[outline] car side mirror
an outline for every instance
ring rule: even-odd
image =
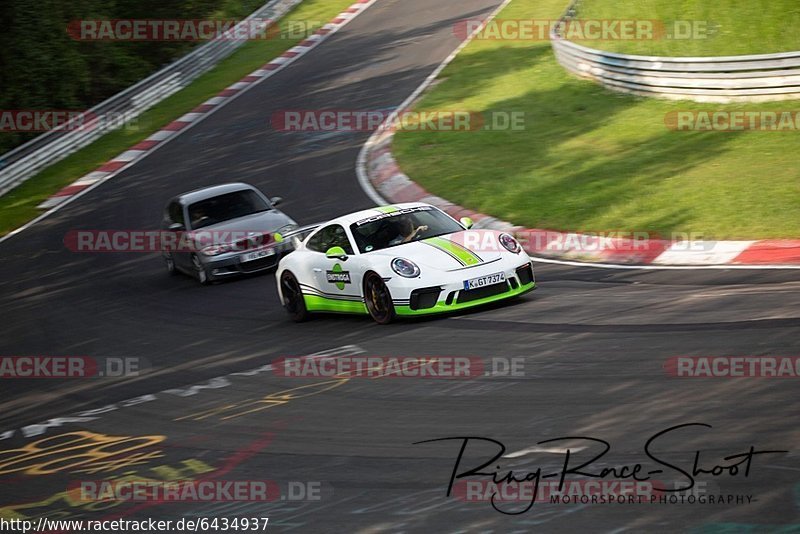
[[[461,217],[460,222],[466,229],[470,229],[473,227],[474,223],[472,219],[468,217]]]
[[[184,225],[180,223],[173,223],[169,225],[168,229],[173,232],[184,231],[185,229]]]
[[[336,246],[327,250],[326,255],[327,259],[337,259],[345,262],[348,258],[348,256],[342,247]]]
[[[283,202],[283,198],[279,196],[275,196],[277,197],[271,197],[270,199],[270,203],[274,206],[276,206],[282,203]]]

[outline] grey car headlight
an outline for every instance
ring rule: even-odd
[[[273,233],[274,240],[279,243],[283,241],[283,239],[287,233],[291,232],[298,229],[300,227],[296,224],[287,224],[277,230],[277,231]]]
[[[233,247],[230,244],[224,243],[222,244],[213,245],[203,248],[201,251],[202,254],[206,256],[216,256],[227,253],[231,251]]]

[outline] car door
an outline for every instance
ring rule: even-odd
[[[306,247],[311,253],[311,262],[313,270],[315,285],[322,292],[333,297],[353,297],[360,298],[360,287],[356,280],[361,278],[349,268],[353,265],[354,249],[343,227],[338,224],[331,224],[321,229],[309,239]],[[325,252],[334,247],[341,247],[347,255],[347,259],[335,258],[328,258]]]

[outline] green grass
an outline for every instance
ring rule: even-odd
[[[578,18],[588,20],[661,20],[672,38],[637,40],[589,40],[575,41],[580,44],[607,51],[634,54],[676,56],[710,56],[770,53],[800,50],[800,4],[795,0],[727,0],[723,2],[712,0],[583,0],[579,7]],[[694,36],[682,33],[688,21],[699,29]],[[672,32],[677,27],[678,33]]]
[[[246,44],[212,70],[199,78],[189,86],[155,106],[140,116],[136,122],[136,127],[128,127],[109,133],[90,145],[48,168],[0,198],[0,236],[6,234],[37,216],[41,212],[35,207],[60,189],[106,162],[216,94],[293,46],[302,39],[271,39],[252,41]],[[326,23],[352,4],[352,0],[306,0],[285,16],[287,20],[317,22],[310,31]]]
[[[640,98],[611,92],[593,83],[571,77],[556,63],[548,42],[480,40],[472,42],[441,75],[440,83],[416,106],[421,110],[520,111],[525,113],[524,131],[434,132],[401,132],[395,137],[394,150],[403,171],[429,191],[474,210],[529,227],[565,230],[606,231],[694,232],[716,239],[800,237],[800,169],[795,160],[800,148],[800,132],[676,132],[665,127],[664,118],[669,111],[731,109],[735,107]],[[564,8],[565,0],[514,0],[499,18],[556,18]],[[767,110],[800,109],[797,101],[745,106],[734,109]]]

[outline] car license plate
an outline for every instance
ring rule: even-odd
[[[274,248],[266,248],[242,255],[241,260],[242,263],[248,262],[260,259],[271,256],[275,254]]]
[[[505,275],[503,272],[493,274],[464,281],[464,289],[468,291],[507,281]]]

